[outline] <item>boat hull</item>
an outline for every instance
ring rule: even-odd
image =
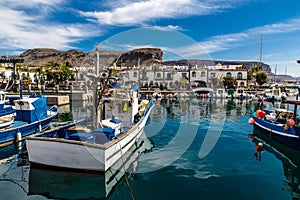
[[[25,137],[45,129],[47,128],[53,119],[56,115],[58,111],[56,110],[53,114],[49,116],[42,120],[31,123],[4,129],[1,131],[0,132],[0,147],[8,146],[16,141],[17,133],[21,133],[21,135],[20,139],[24,139]]]
[[[295,131],[295,128],[292,127],[287,131],[284,130],[284,125],[273,124],[264,120],[255,117],[254,130],[255,131],[257,131],[265,136],[271,140],[274,140],[290,147],[296,149],[300,150],[300,138]]]
[[[150,112],[153,107],[153,105],[141,120],[125,133],[118,137],[104,144],[92,143],[84,141],[78,141],[61,138],[37,137],[28,137],[26,143],[30,163],[33,165],[43,165],[49,168],[62,168],[77,171],[106,171],[112,167],[136,142],[140,137],[143,131]]]

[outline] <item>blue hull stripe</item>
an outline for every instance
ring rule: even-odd
[[[275,133],[280,135],[289,137],[294,138],[299,138],[299,136],[290,134],[284,133],[274,130],[271,129],[264,126],[260,124],[255,121],[255,125],[259,126],[259,127],[264,129],[270,132]]]

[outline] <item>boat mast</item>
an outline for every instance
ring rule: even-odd
[[[262,36],[261,34],[260,41],[260,49],[259,62],[260,64],[262,61]]]

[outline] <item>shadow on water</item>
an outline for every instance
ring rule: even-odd
[[[256,152],[254,154],[257,160],[261,161],[263,158],[261,153],[265,150],[275,155],[282,163],[283,171],[285,178],[282,184],[282,190],[288,191],[291,195],[293,200],[300,200],[300,151],[291,148],[287,146],[276,141],[272,140],[264,135],[257,131],[253,131],[253,134],[248,135],[249,139],[254,143]]]

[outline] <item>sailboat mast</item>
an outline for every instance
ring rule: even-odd
[[[262,59],[262,34],[260,37],[260,47],[259,60],[259,67],[261,65]]]

